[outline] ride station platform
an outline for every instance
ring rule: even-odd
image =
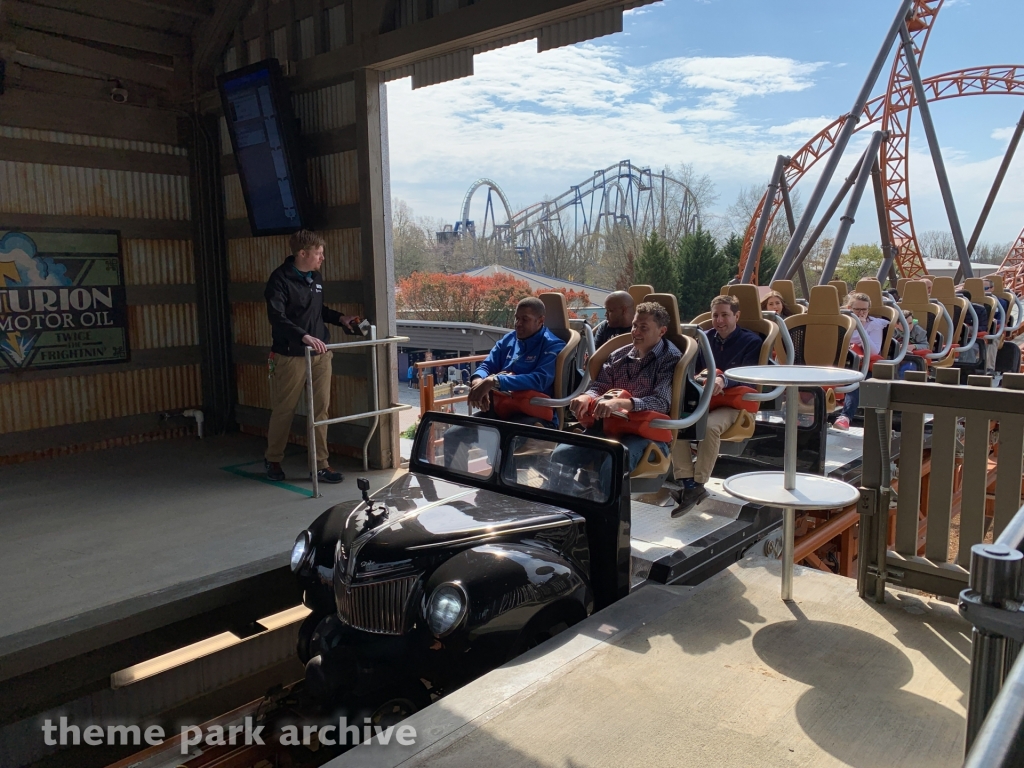
[[[728,766],[960,766],[963,761],[971,628],[952,604],[891,589],[883,606],[858,598],[854,581],[803,567],[796,568],[793,603],[779,600],[780,561],[749,557],[695,587],[647,586],[519,658],[460,689],[403,722],[417,729],[415,745],[362,745],[327,764],[331,768],[469,768],[496,761],[509,768],[642,765],[646,767]]]

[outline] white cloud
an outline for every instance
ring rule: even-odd
[[[998,128],[992,131],[991,138],[998,141],[1009,141],[1013,134],[1016,126],[1007,126],[1009,127]]]
[[[505,187],[515,206],[526,206],[546,194],[555,195],[599,169],[627,158],[640,165],[695,163],[701,172],[712,173],[727,196],[731,194],[729,183],[742,184],[767,176],[779,151],[792,151],[792,140],[782,131],[772,132],[739,114],[739,104],[754,96],[803,90],[812,85],[811,74],[822,65],[766,56],[675,58],[640,67],[625,64],[617,47],[587,44],[536,54],[533,42],[528,42],[475,57],[475,76],[412,92],[407,79],[388,86],[392,190],[419,214],[452,218],[468,184],[483,175],[494,179]]]
[[[802,137],[808,140],[824,128],[832,123],[836,117],[817,117],[799,118],[781,125],[771,126],[767,131],[770,135]]]

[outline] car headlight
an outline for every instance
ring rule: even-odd
[[[311,556],[313,551],[311,540],[311,536],[308,530],[305,530],[300,533],[295,542],[292,549],[290,559],[290,565],[292,572],[298,572],[299,570]]]
[[[453,583],[447,583],[439,586],[434,590],[428,602],[426,614],[426,618],[429,629],[437,637],[443,637],[454,629],[461,621],[465,615],[468,604],[467,595],[461,586]]]

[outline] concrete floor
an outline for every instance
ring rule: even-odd
[[[465,768],[496,763],[509,768],[731,767],[818,766],[919,766],[926,768],[962,765],[971,629],[950,604],[892,591],[883,606],[857,598],[854,581],[798,567],[793,604],[779,600],[780,563],[749,558],[694,588],[645,587],[499,670],[490,673],[405,721],[417,730],[415,746],[362,746],[327,764],[330,768],[383,766]]]
[[[288,552],[300,530],[331,505],[360,497],[354,478],[362,476],[361,463],[334,460],[333,465],[347,476],[341,485],[320,485],[323,498],[312,501],[304,448],[291,445],[284,466],[290,480],[276,485],[262,477],[264,439],[237,434],[206,439],[182,438],[0,467],[0,531],[0,638],[191,580]],[[393,471],[365,472],[375,490],[397,475]]]

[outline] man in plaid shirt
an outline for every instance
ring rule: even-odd
[[[611,418],[613,412],[650,411],[668,413],[671,404],[673,374],[681,355],[680,350],[670,341],[664,338],[670,319],[668,312],[657,302],[646,302],[637,306],[631,332],[633,343],[613,352],[603,365],[597,379],[586,393],[574,399],[570,404],[570,409],[577,418],[589,408],[591,401],[596,400],[611,389],[625,389],[631,394],[630,398],[599,399],[594,408],[595,419]],[[638,435],[626,434],[618,438],[626,450],[628,467],[631,472],[638,464],[650,440]],[[587,431],[587,434],[603,435],[600,421]],[[668,444],[656,443],[664,455],[668,455]]]

